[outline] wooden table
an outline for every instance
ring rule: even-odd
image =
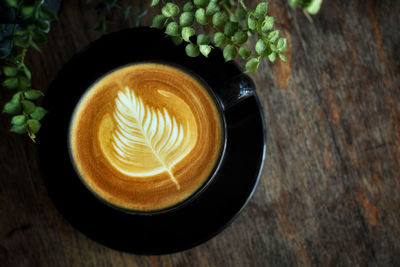
[[[193,249],[176,254],[159,256],[140,256],[114,251],[92,241],[76,230],[58,213],[48,196],[38,170],[34,145],[27,137],[8,133],[9,116],[1,115],[0,123],[0,266],[294,266],[298,265],[325,266],[400,266],[400,58],[399,1],[324,1],[322,9],[311,24],[301,11],[289,8],[286,0],[270,2],[270,13],[278,18],[277,23],[288,40],[287,63],[262,64],[259,71],[253,75],[264,110],[268,129],[268,152],[262,177],[254,196],[237,220],[215,238]],[[28,63],[32,70],[34,87],[45,90],[65,62],[78,51],[101,35],[92,29],[97,17],[82,0],[62,2],[58,22],[53,22],[48,42],[41,46],[43,53],[29,52]],[[123,28],[126,24],[118,23],[111,30]],[[148,25],[151,19],[148,15],[141,24]],[[138,9],[144,1],[134,3]]]

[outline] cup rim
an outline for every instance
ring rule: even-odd
[[[218,97],[211,87],[203,78],[193,71],[186,67],[176,63],[163,60],[141,60],[115,67],[106,72],[99,75],[82,93],[74,107],[73,111],[68,121],[67,144],[69,159],[75,173],[84,186],[95,196],[97,200],[114,209],[131,215],[150,216],[157,215],[161,215],[177,211],[187,206],[200,196],[208,188],[212,185],[224,161],[227,147],[227,124],[222,102]],[[195,190],[192,194],[180,201],[170,206],[159,209],[146,211],[131,209],[119,206],[108,201],[91,187],[82,176],[74,159],[71,146],[72,126],[78,108],[85,97],[91,90],[95,84],[108,75],[123,68],[143,64],[156,64],[165,65],[179,70],[187,74],[202,85],[207,91],[213,100],[217,108],[221,123],[222,131],[221,146],[218,158],[209,176],[202,185]]]

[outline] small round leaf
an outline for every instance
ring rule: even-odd
[[[206,16],[205,11],[203,8],[200,8],[196,10],[195,15],[196,20],[199,24],[204,25],[208,24],[208,21]]]
[[[4,67],[3,68],[3,73],[7,76],[11,77],[16,76],[19,71],[19,68],[17,67],[6,66]]]
[[[266,33],[273,29],[274,23],[274,19],[275,21],[274,17],[266,16],[261,25],[261,31],[265,33]]]
[[[181,33],[182,37],[186,42],[190,42],[190,39],[189,38],[195,34],[195,30],[191,27],[183,27]]]
[[[21,125],[25,123],[26,121],[26,116],[24,115],[17,115],[13,116],[11,120],[11,124],[16,125]]]
[[[206,11],[206,15],[211,16],[213,15],[220,10],[220,8],[216,1],[215,0],[211,0],[207,6]]]
[[[9,130],[12,132],[20,134],[23,134],[27,132],[27,125],[25,124],[21,125],[12,125],[11,129]]]
[[[237,33],[238,27],[238,23],[236,22],[227,22],[224,27],[224,31],[225,35],[230,36],[234,35],[235,33],[236,31]]]
[[[37,90],[28,90],[24,92],[25,99],[26,98],[30,100],[35,100],[41,96],[43,96],[43,93],[41,91]]]
[[[206,7],[208,5],[209,1],[210,0],[193,0],[194,4],[198,7]]]
[[[255,47],[255,51],[261,56],[265,56],[267,55],[268,47],[264,40],[263,39],[259,39],[256,44]]]
[[[20,113],[21,109],[21,107],[20,103],[14,103],[10,101],[5,104],[3,108],[3,113],[12,114],[16,114]]]
[[[12,89],[14,89],[18,87],[18,78],[16,77],[10,77],[12,78],[7,78],[7,79],[3,81],[2,85],[7,88]]]
[[[165,33],[170,36],[179,36],[180,34],[180,28],[178,24],[179,23],[174,22],[170,22],[170,24],[169,22],[166,28]]]
[[[28,126],[30,133],[35,134],[40,130],[41,125],[39,121],[37,120],[31,119],[27,121]]]
[[[34,112],[35,108],[35,104],[32,102],[28,100],[22,100],[21,102],[23,109],[25,113],[30,114]]]
[[[164,15],[160,14],[159,14],[155,16],[154,16],[151,27],[161,29],[164,27],[167,20],[167,19]]]
[[[268,7],[268,2],[260,2],[256,7],[254,11],[253,12],[254,17],[258,19],[260,19],[266,15]]]
[[[179,22],[182,27],[191,26],[194,22],[194,13],[192,12],[183,12],[180,17],[180,18]]]
[[[224,34],[225,33],[220,32],[216,32],[218,33],[215,33],[213,39],[215,46],[220,47],[224,46],[226,44],[227,40],[227,39]]]
[[[235,58],[237,54],[237,50],[236,49],[233,45],[230,44],[226,46],[223,50],[223,54],[225,61],[227,61],[231,60]]]
[[[228,19],[228,18],[225,12],[217,12],[213,15],[212,20],[213,25],[217,26],[218,27],[224,26]]]
[[[208,34],[199,34],[197,37],[197,44],[200,45],[205,45],[209,44],[210,40],[210,35]]]
[[[232,39],[235,43],[242,44],[246,42],[248,38],[248,36],[246,31],[237,31],[234,35]]]
[[[191,57],[196,57],[200,54],[199,47],[197,45],[190,43],[185,47],[186,54]]]
[[[247,61],[246,65],[245,66],[246,72],[251,73],[251,72],[255,72],[256,71],[258,67],[260,62],[259,63],[259,58],[252,58],[251,60]]]
[[[240,47],[239,50],[239,52],[238,52],[240,56],[244,59],[245,59],[251,56],[251,51],[246,50],[244,47]]]
[[[206,57],[208,57],[208,56],[211,51],[212,47],[209,45],[199,45],[199,49],[201,53],[202,54]]]
[[[186,3],[183,7],[183,11],[186,12],[194,12],[195,10],[196,9],[194,4],[190,1]]]
[[[179,12],[179,6],[175,4],[170,2],[168,3],[167,3],[163,6],[161,11],[164,16],[167,17],[172,17],[176,16]]]
[[[36,120],[40,120],[45,116],[47,112],[44,108],[40,107],[36,107],[33,113],[30,114],[30,116],[31,118]]]

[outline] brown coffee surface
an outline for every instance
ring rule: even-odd
[[[71,158],[79,175],[89,189],[101,198],[114,205],[131,210],[152,211],[170,207],[182,201],[191,195],[206,182],[220,157],[223,137],[222,122],[217,106],[205,87],[196,79],[178,68],[156,63],[142,63],[124,67],[107,74],[93,84],[81,99],[76,108],[70,125],[69,142]]]

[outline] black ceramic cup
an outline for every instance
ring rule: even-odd
[[[184,45],[176,46],[162,31],[148,28],[134,28],[106,35],[95,41],[72,58],[63,66],[47,91],[43,105],[49,112],[42,121],[42,128],[37,138],[39,165],[46,188],[57,209],[73,226],[90,238],[113,249],[141,254],[161,254],[175,252],[190,248],[211,238],[221,231],[238,216],[251,197],[260,178],[266,151],[266,131],[263,114],[252,80],[233,62],[225,62],[221,50],[214,48],[207,58],[201,56],[193,58],[186,56]],[[72,114],[79,100],[87,89],[98,79],[113,70],[126,65],[141,62],[162,62],[179,67],[193,74],[207,85],[219,108],[224,121],[224,148],[219,161],[208,181],[198,191],[185,201],[169,209],[147,213],[119,209],[106,203],[88,189],[77,174],[69,157],[68,134]]]
[[[156,60],[150,61],[140,61],[117,67],[119,68],[110,70],[102,76],[97,78],[91,86],[82,92],[81,98],[78,102],[71,117],[69,124],[68,142],[69,157],[76,174],[85,186],[98,200],[107,205],[120,211],[138,215],[156,215],[175,211],[186,206],[203,193],[212,183],[225,159],[228,128],[225,116],[225,112],[248,97],[252,96],[256,92],[251,79],[245,74],[240,74],[230,78],[224,83],[224,87],[213,88],[201,77],[189,68],[172,62]],[[206,90],[208,94],[213,100],[214,104],[217,108],[222,130],[221,137],[221,146],[218,158],[211,173],[202,185],[188,197],[172,205],[165,208],[145,211],[134,209],[130,209],[119,206],[109,201],[100,193],[95,190],[87,181],[85,176],[80,172],[73,155],[71,143],[71,137],[72,125],[75,118],[76,111],[81,101],[92,89],[95,84],[108,75],[121,69],[137,65],[144,65],[149,63],[161,66],[171,67],[184,73],[198,82]],[[81,114],[85,116],[88,114]]]

